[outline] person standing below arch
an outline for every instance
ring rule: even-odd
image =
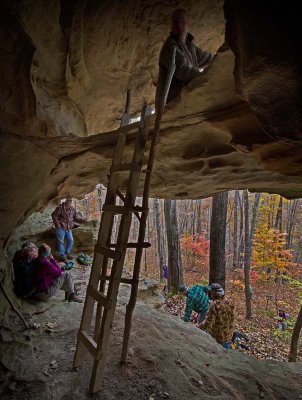
[[[53,212],[51,215],[56,229],[56,233],[58,245],[58,251],[62,261],[67,264],[69,259],[73,259],[71,253],[73,246],[73,237],[72,230],[74,226],[74,222],[86,222],[87,220],[80,214],[76,212],[75,208],[72,203],[72,197],[67,197],[65,202],[61,203]],[[66,248],[65,245],[65,238],[66,240]]]

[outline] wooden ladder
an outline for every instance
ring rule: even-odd
[[[109,343],[110,335],[116,307],[118,292],[120,283],[131,284],[130,300],[126,308],[125,322],[121,360],[122,364],[126,362],[128,354],[132,317],[137,297],[141,261],[144,248],[149,247],[150,243],[144,241],[146,228],[151,177],[160,127],[161,117],[168,91],[175,68],[175,53],[166,79],[165,92],[160,109],[157,113],[146,167],[143,191],[142,206],[135,205],[148,135],[148,121],[149,109],[147,105],[143,107],[139,124],[121,126],[110,172],[109,180],[93,262],[79,331],[73,366],[77,368],[81,363],[87,351],[94,357],[94,361],[89,388],[89,393],[95,393],[101,389]],[[123,153],[127,143],[127,136],[137,125],[138,129],[131,163],[123,163]],[[132,279],[122,278],[125,255],[128,248],[136,249]],[[140,224],[137,243],[128,243],[132,213],[138,218]],[[129,178],[125,195],[119,190],[119,179],[121,172],[129,171]],[[112,232],[114,220],[114,215],[121,215],[116,244],[112,242]],[[128,90],[126,108],[122,121],[122,125],[127,124],[129,120],[130,94]],[[92,324],[94,308],[97,304],[94,328]],[[112,262],[111,271],[108,276],[108,262],[111,258]],[[116,205],[117,198],[122,199],[123,205]],[[106,294],[106,281],[109,281]]]

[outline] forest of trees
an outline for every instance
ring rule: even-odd
[[[146,238],[153,246],[145,250],[141,269],[143,275],[162,281],[163,264],[169,266],[168,292],[176,293],[180,284],[209,283],[218,282],[229,291],[230,285],[243,287],[245,299],[245,318],[249,320],[254,314],[251,300],[253,288],[258,282],[271,282],[271,294],[277,307],[279,297],[280,287],[287,283],[302,288],[302,199],[289,200],[275,194],[259,193],[251,193],[246,190],[237,190],[218,194],[210,198],[194,200],[170,200],[150,199]],[[89,199],[97,194],[99,205],[101,209],[106,189],[101,186],[98,191],[85,197],[83,208],[89,214]],[[296,347],[301,327],[302,310],[300,312],[294,331],[292,349]],[[138,234],[139,222],[133,217],[130,241],[135,241]],[[130,271],[135,254],[130,250],[126,260],[126,266]],[[295,358],[296,349],[290,357]]]

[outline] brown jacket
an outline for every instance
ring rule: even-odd
[[[218,299],[211,302],[207,316],[204,322],[198,326],[203,330],[206,330],[217,342],[221,344],[231,341],[233,333],[234,327],[234,306],[231,300],[225,298],[221,298],[223,299]]]
[[[63,203],[56,207],[56,208],[51,215],[56,228],[61,228],[65,230],[71,230],[74,226],[74,221],[77,221],[82,222],[86,220],[80,215],[82,214],[77,213],[74,207],[67,208],[65,202],[63,202]]]
[[[200,74],[199,69],[206,66],[213,58],[214,54],[203,50],[197,47],[193,42],[193,37],[189,32],[187,36],[186,44],[184,44],[178,40],[177,36],[172,33],[166,40],[160,52],[159,65],[159,70],[155,103],[156,109],[158,109],[160,104],[160,100],[164,94],[163,92],[166,78],[174,48],[176,49],[175,63],[176,67],[174,75],[171,84],[167,100],[167,103],[178,96],[183,86],[188,82]]]

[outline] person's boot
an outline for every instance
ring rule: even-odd
[[[66,256],[64,255],[65,256],[61,256],[61,261],[63,261],[66,265],[68,262],[68,260]]]
[[[75,293],[74,293],[70,295],[68,301],[70,302],[74,302],[81,303],[84,301],[78,297]]]
[[[80,292],[81,286],[80,284],[74,284],[74,290],[75,294],[78,294]]]
[[[71,254],[68,254],[67,257],[68,260],[73,260],[74,258],[75,257]]]

